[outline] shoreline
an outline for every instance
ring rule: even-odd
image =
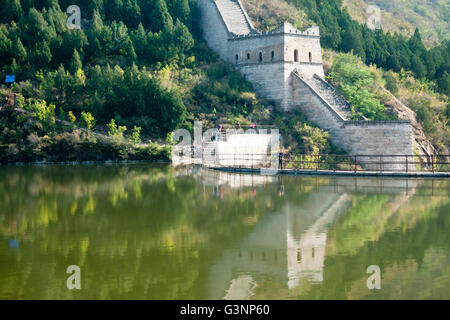
[[[70,165],[102,165],[125,164],[133,164],[156,163],[165,163],[169,164],[173,162],[170,160],[105,160],[101,161],[52,161],[30,162],[24,162],[4,163],[0,163],[0,168],[5,167],[15,167],[36,166],[47,166]]]

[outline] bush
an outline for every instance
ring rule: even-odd
[[[392,94],[396,95],[398,92],[397,81],[392,72],[388,72],[385,76],[386,84],[386,89],[390,91]]]
[[[95,125],[95,120],[91,113],[87,112],[82,112],[81,115],[81,125],[89,130],[91,130]]]
[[[374,120],[387,120],[389,117],[384,106],[369,89],[374,86],[376,80],[374,74],[365,66],[360,58],[350,53],[348,54],[340,54],[336,56],[333,66],[329,72],[328,79],[333,85],[337,87],[344,97],[349,101],[353,108],[353,113],[355,117],[360,113],[369,119]]]

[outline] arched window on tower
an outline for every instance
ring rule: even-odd
[[[271,53],[271,61],[274,61],[275,54],[273,50]]]
[[[237,53],[235,56],[235,64],[238,64],[239,59],[239,55]]]
[[[250,58],[250,53],[247,53],[247,59],[249,62]]]
[[[262,52],[259,52],[259,63],[262,63],[263,59],[263,56]]]
[[[312,63],[312,54],[313,53],[309,52],[309,62]]]
[[[297,48],[295,51],[294,49],[294,61],[297,62],[299,61],[298,52]]]

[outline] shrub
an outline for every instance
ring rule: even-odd
[[[89,130],[91,130],[95,125],[95,119],[90,112],[82,112],[81,115],[81,125]]]
[[[132,133],[130,137],[130,141],[135,144],[138,144],[142,142],[140,137],[141,127],[134,126]]]

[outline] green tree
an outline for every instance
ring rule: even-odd
[[[70,70],[72,73],[76,73],[78,70],[82,70],[82,63],[78,52],[75,48],[70,64]]]
[[[9,73],[14,75],[18,75],[16,74],[20,73],[21,69],[19,65],[17,63],[15,58],[13,58],[11,65],[9,68]]]
[[[142,128],[140,127],[134,126],[130,137],[130,141],[135,144],[138,144],[142,142],[140,137],[141,131]]]
[[[76,120],[77,120],[75,115],[74,115],[72,111],[69,111],[67,115],[68,116],[68,120],[73,124],[75,124]]]
[[[187,0],[175,0],[175,17],[181,20],[184,24],[189,25],[190,25],[190,15],[191,11],[189,5],[189,1]]]
[[[136,0],[126,0],[123,7],[123,21],[124,21],[126,25],[132,28],[136,28],[139,24],[141,20],[141,13],[140,8]]]
[[[417,78],[424,78],[426,75],[427,71],[421,59],[416,55],[415,54],[412,58],[412,68]]]
[[[157,32],[158,32],[162,30],[171,30],[173,27],[173,20],[167,8],[166,2],[163,0],[156,0],[155,3],[153,10],[151,15],[152,31]]]
[[[26,50],[23,45],[20,39],[21,38],[18,38],[15,45],[15,56],[19,62],[19,63],[23,63],[26,62],[27,58],[27,54]]]
[[[7,61],[10,61],[12,43],[11,39],[9,37],[9,33],[7,29],[4,25],[0,25],[0,60],[3,63]]]
[[[33,51],[32,59],[35,66],[35,67],[40,68],[48,66],[52,60],[52,54],[50,48],[47,43],[48,42],[41,42],[36,45]]]
[[[5,6],[4,9],[3,18],[4,20],[9,22],[13,21],[18,22],[23,16],[24,12],[21,5],[20,0],[6,0]]]
[[[133,45],[139,58],[143,58],[145,55],[148,49],[147,50],[148,42],[148,38],[144,28],[142,24],[139,24],[137,30],[132,32],[131,34],[131,38],[133,43]]]
[[[93,117],[91,113],[87,112],[81,112],[81,120],[82,126],[89,130],[89,131],[94,127],[96,122],[94,117]]]
[[[361,33],[357,30],[356,30],[352,28],[346,30],[343,40],[342,44],[344,51],[349,52],[353,51],[354,53],[358,55],[364,60],[365,60],[365,54]]]
[[[123,138],[123,135],[127,130],[126,126],[117,126],[115,119],[111,119],[110,123],[108,124],[107,125],[108,131],[108,135],[113,137],[122,138]]]

